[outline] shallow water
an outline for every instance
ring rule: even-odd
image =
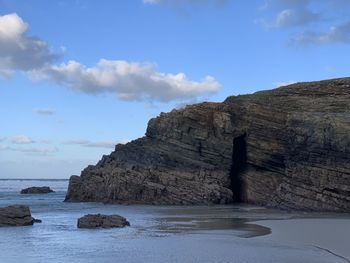
[[[62,180],[45,181],[11,180],[0,180],[0,206],[5,206],[13,204],[26,204],[30,206],[34,218],[42,219],[43,223],[28,227],[8,228],[0,228],[0,262],[79,262],[162,262],[343,262],[349,262],[344,259],[325,250],[299,242],[284,242],[280,239],[272,239],[270,226],[259,225],[260,220],[271,219],[276,221],[297,218],[319,218],[330,217],[335,215],[323,215],[290,213],[250,206],[190,206],[186,207],[152,206],[140,206],[107,205],[96,203],[63,203],[68,181]],[[76,229],[77,218],[89,213],[121,214],[130,221],[131,227],[120,229],[103,229],[98,230]],[[19,195],[20,189],[31,186],[45,186],[49,186],[57,192],[44,195]],[[343,215],[344,220],[349,220],[347,216]]]

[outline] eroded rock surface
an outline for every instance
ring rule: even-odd
[[[9,226],[25,226],[32,225],[36,222],[41,221],[34,219],[31,215],[31,214],[30,210],[28,206],[20,205],[14,205],[12,206],[11,206],[0,208],[0,227]]]
[[[259,92],[249,95],[228,97],[223,103],[204,103],[187,106],[186,108],[172,111],[150,120],[145,136],[124,145],[117,145],[115,151],[101,159],[95,166],[88,166],[81,175],[71,177],[66,201],[93,201],[127,203],[168,204],[224,204],[236,201],[286,208],[331,211],[350,211],[350,78],[317,82],[299,83],[268,91]]]
[[[92,214],[88,214],[90,215],[85,215],[85,216],[78,219],[77,227],[80,228],[119,228],[127,226],[130,226],[130,223],[124,217],[117,215],[112,215]]]
[[[44,194],[54,192],[50,187],[44,186],[42,187],[32,187],[26,188],[21,190],[21,194]]]

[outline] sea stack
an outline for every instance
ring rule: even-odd
[[[124,217],[117,215],[110,215],[94,214],[90,214],[82,217],[78,219],[77,227],[80,228],[86,228],[90,229],[97,228],[121,228],[126,226],[130,226],[130,223]]]
[[[350,77],[316,82],[298,83],[267,91],[246,95],[228,97],[223,103],[199,103],[171,111],[149,121],[146,136],[123,145],[119,144],[111,154],[103,157],[98,163],[83,170],[80,176],[71,177],[66,200],[72,202],[89,201],[127,203],[162,204],[226,204],[234,202],[243,202],[289,209],[297,209],[346,212],[350,212]]]
[[[47,186],[42,186],[44,187],[32,187],[26,188],[21,190],[21,194],[45,194],[49,193],[54,192],[51,188]]]
[[[31,214],[30,210],[28,206],[20,205],[15,205],[11,206],[0,208],[0,227],[9,226],[27,226],[35,224],[33,223],[41,222],[41,220],[34,219],[31,215]]]

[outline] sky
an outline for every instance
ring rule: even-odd
[[[109,154],[117,143],[124,143],[145,135],[148,120],[174,108],[180,108],[187,104],[205,101],[223,101],[227,96],[250,93],[296,82],[317,80],[349,76],[350,32],[350,0],[134,0],[122,1],[106,0],[102,1],[92,0],[0,0],[0,178],[68,178],[73,174],[77,174],[89,164],[94,164],[105,154]]]

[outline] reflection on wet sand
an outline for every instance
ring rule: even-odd
[[[158,231],[162,232],[181,233],[192,233],[200,231],[223,230],[233,230],[235,235],[241,237],[252,237],[266,235],[271,233],[270,228],[262,226],[255,224],[248,223],[249,220],[241,218],[210,218],[182,217],[165,217],[160,219],[159,220],[159,227]]]

